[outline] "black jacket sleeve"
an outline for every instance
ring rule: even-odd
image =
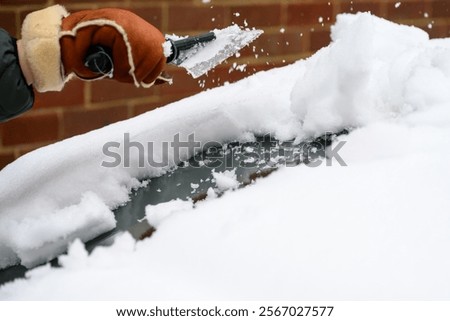
[[[24,75],[22,73],[19,62],[16,43],[16,39],[12,38],[6,31],[0,28],[0,122],[5,121],[23,113],[31,108],[34,102],[34,93],[32,87],[27,85]]]

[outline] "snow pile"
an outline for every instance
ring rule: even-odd
[[[346,14],[338,16],[337,23],[332,29],[332,45],[320,51],[306,62],[307,68],[304,76],[299,78],[292,93],[292,108],[303,123],[303,130],[306,135],[317,135],[327,131],[337,131],[345,127],[362,126],[381,119],[396,117],[418,110],[424,110],[435,104],[446,104],[450,100],[449,59],[449,42],[429,41],[428,34],[420,29],[399,25],[386,21],[381,21],[368,14],[351,15]]]
[[[66,249],[67,243],[79,238],[83,241],[90,241],[93,237],[108,231],[114,228],[116,223],[111,211],[95,194],[89,192],[82,195],[80,203],[78,204],[66,207],[57,212],[50,212],[45,215],[33,215],[36,213],[31,213],[20,220],[4,220],[0,226],[0,231],[2,246],[8,244],[11,248],[1,249],[2,255],[4,250],[8,253],[11,250],[15,251],[23,266],[31,266],[38,262],[45,262],[49,259],[54,257],[56,253],[63,253]],[[16,256],[12,252],[11,255],[3,255],[0,258],[0,264],[4,266],[10,265],[16,263]],[[83,215],[79,214],[81,211]]]
[[[450,96],[450,39],[432,40],[415,28],[399,26],[366,14],[340,16],[333,30],[333,43],[309,59],[287,67],[257,74],[238,83],[206,92],[141,116],[28,154],[0,172],[0,226],[22,224],[31,215],[39,225],[33,227],[36,243],[42,243],[46,228],[59,226],[55,215],[75,210],[87,227],[95,221],[80,204],[85,194],[101,213],[100,200],[110,209],[127,200],[130,189],[139,186],[138,178],[162,175],[174,162],[162,168],[136,166],[137,156],[132,154],[132,167],[101,168],[103,144],[108,141],[123,142],[123,133],[128,132],[133,141],[171,142],[176,132],[185,140],[194,131],[198,141],[250,140],[253,134],[271,133],[283,140],[354,126],[351,134],[338,138],[346,142],[339,154],[349,166],[282,168],[251,186],[227,192],[220,198],[208,198],[194,207],[171,203],[155,208],[147,208],[147,214],[159,227],[151,238],[136,243],[127,233],[117,239],[111,248],[98,248],[89,256],[78,241],[62,259],[63,268],[41,267],[30,272],[28,280],[18,280],[0,288],[0,299],[185,299],[290,299],[294,300],[385,299],[450,299],[450,293],[450,236],[450,170]],[[0,257],[27,259],[20,252],[19,232],[18,228],[6,236],[2,233]],[[68,232],[54,233],[55,240],[65,239]]]

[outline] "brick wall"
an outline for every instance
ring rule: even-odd
[[[107,80],[85,83],[77,80],[71,81],[61,93],[37,94],[34,109],[20,117],[0,125],[0,168],[22,155],[36,148],[128,118],[199,92],[222,84],[226,81],[232,82],[262,70],[284,65],[308,56],[329,43],[329,28],[338,13],[345,12],[370,11],[375,14],[395,21],[417,26],[427,31],[431,37],[450,37],[450,0],[352,0],[212,0],[208,3],[203,0],[129,0],[120,1],[100,0],[95,1],[81,0],[0,0],[0,26],[15,35],[19,35],[21,23],[27,13],[57,3],[65,5],[70,12],[86,8],[119,7],[130,9],[158,27],[165,33],[193,34],[227,26],[233,22],[242,25],[246,22],[251,27],[258,27],[265,30],[265,34],[250,47],[244,50],[239,58],[234,58],[198,80],[191,79],[182,69],[172,68],[168,70],[174,77],[174,84],[154,87],[150,89],[141,89]],[[248,64],[245,71],[228,71],[233,64]]]

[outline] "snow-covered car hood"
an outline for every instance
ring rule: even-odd
[[[0,298],[7,299],[319,299],[450,299],[450,257],[442,254],[450,252],[450,170],[450,39],[429,40],[427,33],[415,28],[398,25],[367,14],[339,15],[332,32],[332,43],[310,58],[282,68],[256,74],[237,83],[211,90],[137,117],[28,153],[0,172],[0,268],[19,263],[33,265],[63,252],[74,239],[88,240],[114,227],[113,209],[127,201],[131,191],[141,185],[140,179],[163,175],[175,162],[171,157],[166,167],[138,166],[132,154],[130,167],[102,168],[104,145],[109,142],[123,143],[125,132],[135,141],[161,146],[162,142],[172,142],[177,133],[184,141],[192,132],[201,143],[251,140],[254,135],[270,133],[281,140],[305,138],[352,127],[352,133],[339,139],[346,142],[341,155],[348,166],[330,166],[284,168],[254,185],[202,203],[194,208],[174,208],[173,215],[165,215],[152,238],[136,243],[128,234],[118,238],[112,247],[98,249],[88,256],[80,242],[73,243],[67,255],[60,258],[63,268],[55,269],[45,266],[30,272],[28,280],[16,281],[0,288]],[[192,156],[187,152],[180,156],[185,160]],[[65,287],[51,287],[62,282]],[[152,155],[162,152],[156,148]]]

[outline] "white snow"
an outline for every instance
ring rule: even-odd
[[[216,37],[215,40],[205,44],[204,49],[200,50],[193,56],[181,63],[180,66],[184,68],[195,78],[203,74],[211,68],[233,55],[236,51],[236,49],[240,49],[250,43],[261,35],[264,31],[255,29],[252,30],[248,29],[242,29],[237,25],[233,25],[226,28],[213,30]],[[190,50],[197,50],[195,47]]]
[[[171,201],[165,203],[161,203],[156,205],[148,205],[145,210],[146,212],[146,216],[147,220],[153,227],[157,228],[160,224],[160,222],[175,213],[188,210],[193,208],[193,204],[192,201],[185,201],[179,199]]]
[[[158,228],[152,237],[136,243],[128,233],[120,236],[112,247],[98,248],[89,256],[77,240],[61,259],[64,268],[54,269],[47,265],[30,271],[27,278],[0,287],[0,300],[29,299],[35,300],[184,299],[267,299],[317,300],[364,299],[450,299],[450,232],[450,150],[450,39],[429,40],[426,33],[416,28],[397,25],[367,14],[339,15],[332,31],[333,43],[310,58],[282,68],[260,73],[234,84],[211,90],[123,122],[37,150],[24,156],[0,172],[0,263],[2,268],[20,260],[30,265],[37,261],[29,244],[35,244],[36,253],[52,244],[59,248],[52,255],[58,255],[66,243],[78,236],[84,240],[113,225],[112,209],[127,201],[131,190],[140,186],[139,179],[163,175],[174,163],[173,154],[169,154],[169,163],[166,167],[138,166],[137,155],[132,154],[130,167],[104,168],[102,148],[107,141],[123,142],[126,131],[134,142],[154,142],[153,156],[161,156],[161,142],[172,142],[177,132],[183,141],[193,132],[199,142],[215,141],[248,140],[254,135],[271,133],[279,139],[304,138],[350,127],[351,134],[337,138],[346,143],[339,153],[348,166],[331,166],[282,168],[248,187],[227,192],[218,199],[210,189],[207,200],[193,205],[178,201],[146,208],[147,217]],[[185,160],[190,156],[186,150],[180,157]]]
[[[347,126],[363,126],[374,121],[398,116],[420,109],[428,108],[432,100],[449,101],[450,91],[444,89],[447,80],[439,64],[447,63],[440,56],[443,49],[436,49],[426,33],[419,29],[398,25],[390,22],[376,23],[370,15],[341,15],[332,30],[333,45],[320,51],[308,60],[309,67],[304,76],[299,78],[292,93],[292,108],[303,122],[303,131],[308,135],[316,135],[328,130],[335,131]],[[433,75],[431,84],[421,73],[424,68]],[[437,64],[434,69],[432,64]]]
[[[169,57],[171,56],[173,52],[172,51],[172,43],[169,41],[167,41],[163,43],[163,52],[165,57]]]
[[[239,185],[236,174],[236,169],[232,169],[234,170],[227,170],[223,172],[214,172],[212,173],[216,183],[218,190],[222,192],[231,189],[236,189]]]
[[[29,213],[18,220],[12,219],[1,220],[0,233],[2,242],[0,247],[2,254],[4,250],[11,255],[2,255],[0,258],[0,266],[6,266],[15,264],[19,262],[26,266],[32,266],[38,263],[44,263],[66,250],[67,244],[77,238],[87,241],[100,234],[108,231],[115,227],[116,222],[112,212],[99,198],[95,193],[87,192],[81,195],[81,200],[78,204],[70,205],[60,210],[54,212],[50,211],[44,215],[35,215],[36,213]],[[84,215],[79,215],[80,211]]]

